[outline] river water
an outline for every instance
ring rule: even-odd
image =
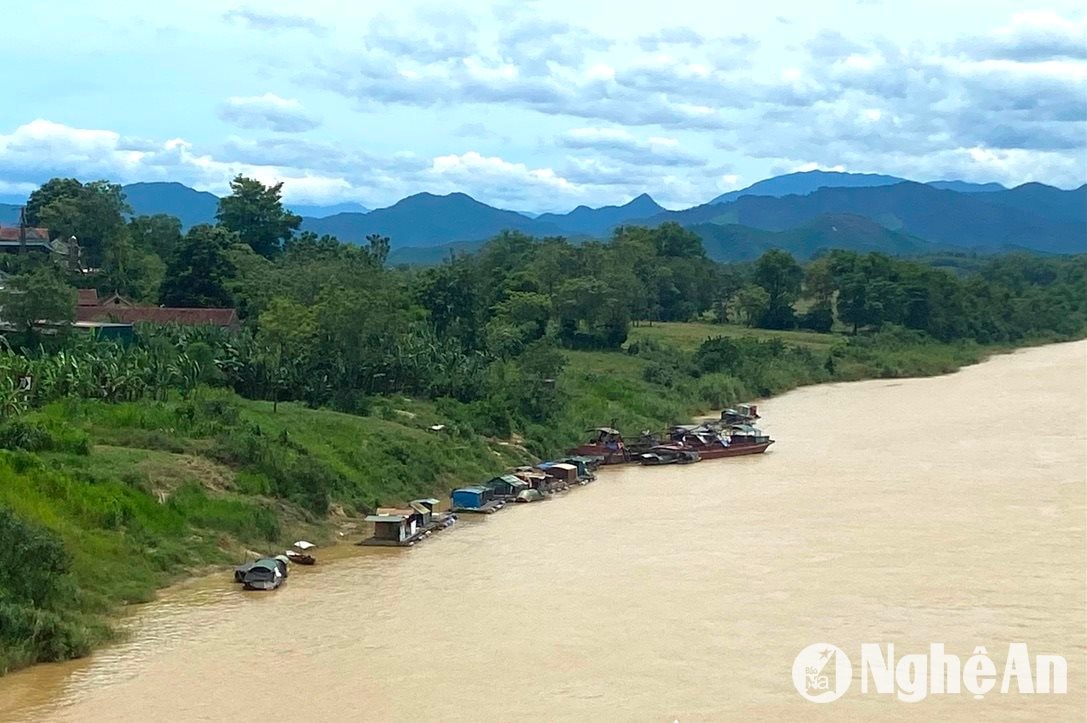
[[[1024,350],[939,378],[826,385],[796,391],[763,403],[764,428],[780,441],[765,455],[679,467],[607,469],[598,482],[557,499],[467,521],[413,549],[336,548],[334,562],[295,571],[286,587],[272,594],[242,593],[223,574],[189,582],[132,611],[132,638],[80,662],[35,667],[0,680],[0,719],[77,721],[278,720],[842,720],[1084,720],[1087,638],[1087,342]],[[865,642],[895,645],[897,654],[924,653],[936,641],[964,660],[983,645],[1001,671],[1010,642],[1026,642],[1032,654],[1063,654],[1069,665],[1067,695],[932,695],[913,705],[860,690],[859,645]],[[832,642],[854,659],[852,687],[835,703],[820,705],[801,699],[790,679],[794,657],[805,645]]]

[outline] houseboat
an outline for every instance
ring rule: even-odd
[[[700,461],[701,457],[698,452],[676,445],[659,445],[638,456],[636,461],[645,466],[654,466],[674,464],[690,464]]]
[[[488,487],[482,486],[473,486],[451,490],[451,510],[456,513],[463,512],[491,514],[504,507],[504,501],[495,497],[492,490]]]
[[[511,474],[526,483],[527,488],[519,492],[516,498],[516,502],[530,502],[541,501],[548,498],[551,493],[551,478],[542,472],[530,467],[521,467],[514,470]]]
[[[483,486],[490,488],[494,498],[506,501],[516,499],[518,495],[521,491],[529,489],[528,483],[515,475],[511,474],[504,474],[487,481]]]
[[[609,427],[599,427],[589,431],[592,435],[587,443],[568,451],[568,455],[581,456],[591,456],[601,458],[602,464],[618,464],[630,461],[630,455],[626,448],[622,437],[618,431]]]
[[[721,413],[721,421],[726,424],[751,424],[760,418],[756,405],[746,404],[742,404],[732,408],[725,409]]]
[[[374,534],[358,544],[366,546],[411,546],[423,539],[454,524],[456,518],[454,514],[448,512],[444,513],[437,510],[440,501],[433,498],[412,500],[406,508],[378,508],[373,515],[368,515],[365,520],[374,524]]]
[[[748,454],[759,454],[764,452],[775,441],[761,430],[751,425],[731,425],[728,431],[729,447],[732,452],[730,456]]]
[[[541,471],[552,480],[551,487],[551,491],[560,491],[579,484],[577,467],[571,464],[559,462],[545,462],[537,465],[537,469]]]
[[[595,467],[589,465],[593,462],[598,462],[597,458],[575,456],[565,458],[559,461],[564,463],[573,465],[577,471],[577,478],[579,483],[583,485],[596,480],[596,476],[594,472]]]
[[[246,590],[274,590],[281,586],[287,577],[287,563],[277,558],[262,558],[252,563],[244,574],[242,582]]]

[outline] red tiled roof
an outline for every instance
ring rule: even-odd
[[[98,306],[99,301],[96,289],[77,289],[77,306]]]
[[[26,238],[28,242],[49,242],[49,230],[44,228],[26,227]],[[0,226],[0,240],[5,241],[20,241],[20,231],[19,227]]]
[[[101,307],[81,306],[76,309],[76,321],[94,321],[130,323],[175,324],[192,326],[203,325],[211,325],[225,327],[232,327],[238,324],[236,309],[224,308],[180,308],[158,307],[131,307],[119,306]]]

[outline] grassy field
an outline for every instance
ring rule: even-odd
[[[687,350],[694,350],[706,339],[717,336],[732,337],[749,337],[761,339],[779,339],[785,342],[819,350],[827,350],[836,343],[844,339],[844,335],[799,331],[781,331],[758,329],[731,324],[685,323],[655,323],[650,326],[643,321],[641,325],[630,328],[629,341],[649,339]]]

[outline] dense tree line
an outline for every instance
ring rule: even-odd
[[[40,367],[47,375],[74,374],[65,363],[101,377],[103,367],[116,368],[124,381],[74,380],[40,389],[96,389],[100,398],[159,396],[164,385],[184,391],[199,383],[223,384],[253,399],[294,400],[360,412],[374,395],[397,393],[454,400],[495,421],[494,430],[506,430],[520,420],[545,420],[563,360],[556,348],[615,350],[625,343],[631,324],[699,320],[746,324],[755,327],[864,334],[892,326],[916,330],[940,341],[971,340],[983,343],[1080,334],[1087,325],[1087,258],[996,257],[957,274],[922,263],[875,254],[830,251],[803,267],[785,251],[771,250],[751,265],[721,265],[708,259],[696,234],[670,222],[655,228],[620,227],[605,241],[572,244],[561,238],[534,239],[513,231],[499,235],[475,254],[457,256],[434,268],[387,268],[390,239],[373,235],[361,246],[297,231],[301,219],[282,208],[281,189],[238,176],[220,205],[216,223],[186,230],[171,216],[132,216],[118,185],[55,178],[30,195],[27,212],[31,222],[47,225],[58,235],[76,235],[85,254],[82,272],[10,256],[2,261],[16,275],[0,302],[27,361],[66,345],[63,322],[71,318],[72,286],[95,286],[104,294],[118,292],[139,302],[191,307],[237,307],[245,328],[235,335],[212,330],[142,330],[137,351],[99,351],[68,347],[69,357]],[[40,334],[39,320],[55,321],[51,334]],[[13,374],[30,363],[8,361],[4,367]],[[76,353],[102,362],[76,364]]]

